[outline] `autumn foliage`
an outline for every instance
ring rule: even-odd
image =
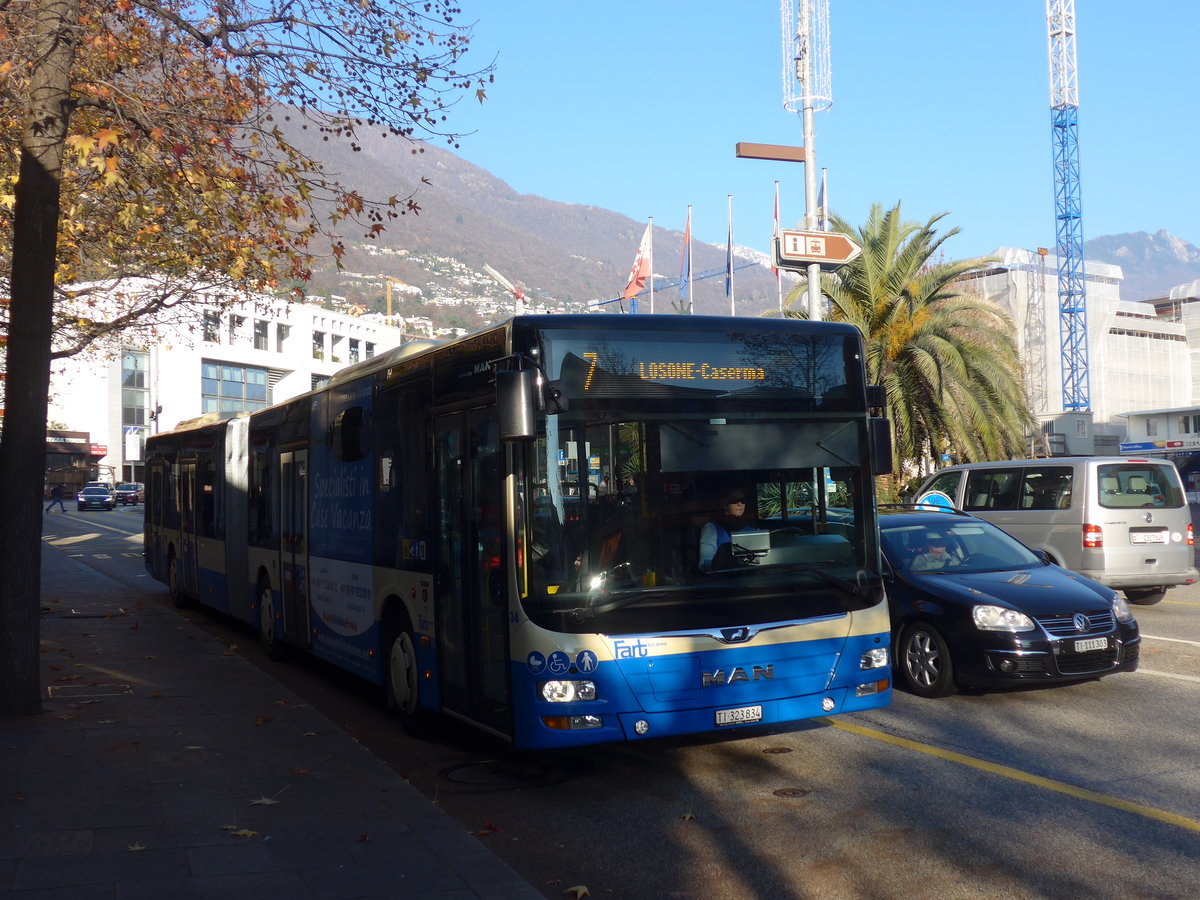
[[[232,301],[237,292],[301,286],[318,255],[341,256],[343,233],[378,234],[394,217],[417,209],[414,196],[365,197],[342,187],[317,159],[299,151],[287,135],[304,126],[353,147],[362,129],[377,129],[400,138],[456,138],[445,128],[447,108],[466,94],[482,100],[491,71],[459,72],[471,31],[454,23],[460,10],[441,0],[0,0],[0,287],[0,356],[4,394],[0,473],[9,500],[0,535],[0,716],[32,714],[40,709],[37,657],[41,503],[45,464],[46,395],[51,361],[148,321],[179,315],[195,285],[224,287]],[[113,292],[121,283],[137,283],[139,289]]]
[[[346,231],[376,236],[394,217],[417,209],[413,196],[364,197],[345,189],[316,160],[298,151],[287,138],[302,126],[321,129],[329,139],[353,141],[360,128],[382,129],[400,137],[440,135],[453,142],[443,131],[446,106],[473,86],[481,100],[488,72],[460,75],[455,67],[468,44],[469,33],[451,24],[455,9],[449,5],[311,0],[289,3],[80,0],[80,35],[71,76],[70,119],[62,159],[56,278],[63,303],[55,323],[55,355],[71,354],[102,334],[121,329],[155,312],[160,296],[131,297],[101,317],[69,294],[84,283],[141,275],[230,285],[244,291],[296,287],[306,280],[316,256],[340,256]],[[32,48],[38,3],[0,3],[0,40],[12,52],[0,66],[0,127],[5,133],[0,170],[0,233],[11,234],[20,141],[30,77],[38,57]],[[6,283],[12,258],[0,251],[0,276]]]

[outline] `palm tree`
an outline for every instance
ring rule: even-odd
[[[1019,456],[1035,421],[1029,407],[1013,323],[999,305],[961,290],[960,278],[992,261],[985,257],[949,262],[931,262],[945,240],[959,232],[956,227],[939,236],[933,228],[946,214],[935,215],[924,226],[901,220],[900,203],[886,213],[875,203],[864,227],[857,231],[841,217],[832,216],[833,231],[851,234],[864,249],[861,255],[835,272],[822,275],[822,291],[830,305],[829,319],[855,324],[866,337],[868,380],[883,385],[894,427],[897,474],[914,474],[935,454],[947,452],[963,462]],[[802,287],[789,296],[786,316],[804,317],[807,313],[791,303],[801,297]]]

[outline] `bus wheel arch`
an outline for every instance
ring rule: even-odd
[[[277,612],[275,594],[269,576],[264,569],[259,571],[255,594],[258,613],[258,633],[259,639],[268,657],[275,660],[283,658],[285,648],[280,631],[280,619]]]
[[[166,572],[169,595],[176,608],[187,608],[190,604],[182,589],[182,577],[179,559],[173,544],[168,547]]]
[[[383,666],[382,679],[388,708],[394,712],[406,730],[415,735],[427,734],[432,716],[428,709],[421,705],[421,672],[417,649],[417,638],[409,616],[401,600],[393,597],[387,601],[382,622],[382,655]]]

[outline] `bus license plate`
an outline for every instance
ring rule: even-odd
[[[1107,649],[1108,645],[1108,638],[1096,638],[1092,639],[1077,640],[1074,645],[1075,652],[1084,652]]]
[[[749,706],[737,708],[720,710],[715,711],[715,726],[721,726],[750,723],[761,721],[762,717],[762,706]]]
[[[1140,533],[1136,532],[1131,533],[1131,543],[1166,543],[1166,536],[1165,532],[1157,531],[1159,532],[1144,532]]]

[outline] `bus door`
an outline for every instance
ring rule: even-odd
[[[283,634],[289,644],[307,648],[311,641],[308,594],[308,531],[307,450],[286,451],[280,453],[280,533]]]
[[[165,523],[171,500],[166,493],[170,488],[170,482],[167,476],[167,469],[162,460],[156,458],[148,463],[145,476],[147,480],[144,519],[144,545],[147,550],[147,561],[150,573],[155,577],[161,579],[165,577],[166,557]]]
[[[181,590],[194,597],[198,596],[198,529],[196,504],[197,500],[197,463],[193,460],[179,463],[179,482],[178,489],[180,524],[180,568]]]
[[[435,428],[436,463],[435,482],[438,522],[436,591],[439,620],[437,631],[443,708],[506,735],[511,733],[511,709],[508,667],[507,578],[502,452],[494,410],[477,410],[438,417]]]

